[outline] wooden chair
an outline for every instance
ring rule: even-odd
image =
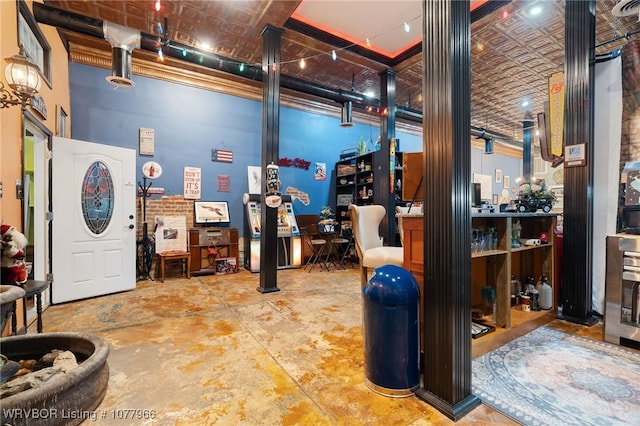
[[[391,264],[403,266],[403,247],[387,246],[383,246],[383,240],[379,235],[379,227],[380,223],[386,214],[386,209],[380,205],[376,205],[358,206],[351,204],[349,209],[356,249],[360,261],[361,279],[361,286],[366,287],[368,280],[368,268],[375,268],[382,265]]]
[[[156,253],[158,260],[158,266],[160,278],[160,282],[164,282],[165,272],[165,267],[167,262],[176,261],[180,261],[186,278],[190,279],[191,260],[190,253],[186,251],[164,251],[166,252]]]

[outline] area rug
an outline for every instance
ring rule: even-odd
[[[514,420],[526,425],[640,425],[640,352],[615,345],[568,334],[548,327],[543,326],[501,347],[474,360],[472,364],[472,381],[473,393],[485,403]]]

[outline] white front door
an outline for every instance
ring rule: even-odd
[[[135,288],[136,282],[136,255],[135,204],[136,196],[135,173],[135,150],[69,139],[54,137],[53,144],[52,178],[53,182],[53,249],[52,258],[53,268],[52,303],[60,303],[118,292]]]

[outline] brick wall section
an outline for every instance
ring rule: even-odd
[[[623,103],[622,126],[621,144],[620,171],[622,171],[624,164],[628,161],[640,161],[640,40],[636,40],[627,44],[623,49],[622,55],[623,79]]]
[[[161,196],[163,197],[152,196],[147,198],[145,209],[149,233],[153,230],[156,216],[184,216],[186,219],[186,224],[187,228],[194,227],[194,200],[187,200],[181,195]],[[142,240],[143,220],[143,198],[138,196],[137,203],[137,238]],[[167,265],[166,277],[180,275],[180,271],[177,265]],[[239,253],[238,266],[244,265],[244,243],[242,237],[239,241]],[[155,261],[154,263],[152,276],[155,276]]]
[[[186,200],[180,195],[173,195],[171,196],[163,196],[159,198],[154,197],[154,196],[147,198],[145,210],[146,214],[146,220],[149,225],[149,231],[153,228],[156,216],[185,216],[187,229],[194,226],[194,200]],[[143,211],[143,197],[138,197],[137,215],[138,219],[137,223],[138,229],[138,233],[139,239],[142,235]]]

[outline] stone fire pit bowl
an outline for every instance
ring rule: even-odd
[[[26,390],[1,400],[0,424],[23,425],[44,425],[48,426],[61,425],[76,425],[95,416],[95,410],[104,397],[107,389],[109,374],[107,360],[110,349],[106,340],[90,334],[66,332],[12,336],[0,339],[0,350],[8,359],[16,361],[23,359],[38,359],[54,349],[70,351],[74,353],[79,365],[67,373],[55,376],[39,387]]]

